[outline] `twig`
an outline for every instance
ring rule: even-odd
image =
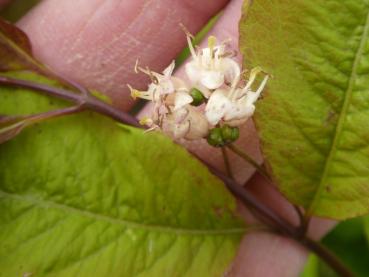
[[[268,207],[259,201],[251,194],[240,185],[230,178],[220,172],[210,165],[205,162],[211,172],[222,180],[226,185],[232,194],[244,203],[248,207],[250,207],[259,214],[266,224],[272,224],[276,231],[281,234],[291,238],[298,242],[303,244],[307,248],[318,256],[338,274],[343,277],[355,277],[346,266],[330,251],[318,242],[315,242],[305,235],[301,235],[300,230],[281,217]]]
[[[240,149],[234,144],[231,144],[227,145],[228,148],[247,162],[253,166],[259,173],[269,180],[271,179],[269,175],[262,166],[261,166],[252,158]]]
[[[296,240],[299,242],[309,249],[334,270],[339,276],[344,277],[354,277],[354,275],[332,252],[320,243],[310,239],[311,238],[305,237],[300,240]]]
[[[230,178],[234,179],[234,177],[232,171],[232,170],[229,159],[228,154],[225,147],[221,147],[221,150],[222,154],[225,167],[227,174]]]
[[[293,205],[294,208],[298,216],[299,220],[299,232],[301,237],[305,236],[308,230],[309,225],[310,221],[310,217],[308,217],[305,215],[304,214],[299,206],[295,205]]]
[[[137,127],[141,127],[137,120],[132,116],[127,113],[121,111],[106,103],[101,101],[93,96],[89,95],[83,95],[67,90],[29,81],[23,80],[2,76],[0,76],[0,84],[5,85],[16,86],[33,90],[37,92],[42,92],[47,94],[76,104],[92,110],[99,113],[112,118],[122,123],[128,124]]]

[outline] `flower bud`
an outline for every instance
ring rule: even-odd
[[[239,128],[237,127],[232,127],[228,125],[223,125],[221,129],[222,138],[223,138],[225,144],[231,143],[235,141],[239,138]]]
[[[228,125],[224,125],[224,126],[211,129],[207,138],[207,142],[211,145],[215,147],[222,147],[237,140],[239,137],[239,128],[237,127],[232,127]]]
[[[200,90],[196,88],[191,88],[190,92],[190,96],[194,99],[193,100],[191,104],[191,105],[196,106],[198,106],[204,103],[206,99]]]
[[[221,128],[217,128],[219,127],[211,129],[207,138],[207,142],[211,145],[215,147],[220,147],[224,146],[224,140],[223,140]]]

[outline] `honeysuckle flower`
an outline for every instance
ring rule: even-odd
[[[235,78],[230,89],[222,88],[215,90],[210,97],[205,109],[205,115],[211,125],[216,125],[221,122],[225,123],[231,126],[238,126],[242,124],[253,115],[255,108],[254,104],[259,97],[266,84],[269,77],[270,76],[266,75],[259,86],[256,91],[252,91],[251,87],[255,80],[258,73],[259,73],[263,70],[258,67],[251,70],[250,77],[245,87],[239,89],[238,85],[240,80],[240,75]]]
[[[190,81],[195,85],[199,85],[211,90],[217,89],[226,83],[231,83],[234,78],[240,74],[240,67],[234,60],[228,57],[230,53],[226,53],[226,43],[221,43],[220,45],[216,45],[216,39],[213,35],[208,38],[208,47],[196,52],[192,44],[190,34],[187,34],[187,41],[193,59],[185,66],[186,73]]]

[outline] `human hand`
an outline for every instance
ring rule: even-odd
[[[177,0],[147,0],[122,1],[114,0],[45,0],[17,24],[31,37],[36,56],[55,70],[87,86],[107,93],[118,107],[127,111],[134,105],[126,86],[128,82],[135,87],[144,89],[148,81],[144,76],[135,74],[133,70],[136,59],[139,58],[141,64],[146,65],[159,72],[171,62],[185,45],[185,37],[178,23],[182,23],[194,34],[213,15],[228,3],[224,0],[215,1]],[[243,240],[237,257],[228,276],[297,276],[303,265],[307,254],[305,250],[294,241],[268,233],[256,232],[247,234]],[[247,188],[264,202],[293,222],[298,221],[294,211],[278,192],[256,173],[247,183]],[[241,9],[242,0],[233,0],[228,4],[223,15],[211,32],[220,39],[232,38],[233,46],[237,50],[238,31],[237,27]],[[241,131],[241,138],[237,143],[259,162],[263,161],[258,149],[257,135],[250,120]],[[202,142],[193,142],[186,145],[189,149],[223,170],[223,161],[220,151]],[[236,157],[231,155],[231,163],[237,180],[244,182],[254,173],[253,168]],[[313,238],[320,238],[333,223],[320,220],[313,220],[310,233]],[[254,221],[247,212],[243,211],[249,221]],[[180,68],[175,74],[180,75],[184,73]]]

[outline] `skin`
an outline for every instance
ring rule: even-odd
[[[195,0],[133,0],[129,1],[109,0],[44,0],[17,23],[30,36],[37,58],[62,74],[79,82],[87,87],[99,90],[108,94],[116,106],[127,111],[134,104],[125,85],[129,82],[134,88],[145,89],[149,81],[143,74],[135,74],[133,70],[136,59],[140,59],[140,64],[159,72],[164,69],[186,44],[184,35],[178,24],[183,23],[192,33],[196,33],[212,16],[225,7],[224,13],[211,32],[220,40],[232,38],[232,47],[238,50],[238,23],[242,1],[210,0],[199,1]],[[263,232],[253,232],[245,236],[233,264],[227,272],[227,276],[256,276],[290,277],[298,276],[306,260],[307,252],[297,243],[286,238]],[[230,155],[231,163],[236,179],[244,184],[247,179],[247,188],[259,198],[291,221],[298,223],[297,217],[291,206],[279,193],[258,174],[253,175],[254,169],[237,157]],[[257,136],[251,120],[242,129],[239,144],[243,149],[261,163],[262,158],[258,150],[259,146]],[[219,168],[223,169],[223,162],[219,149],[212,148],[203,142],[185,143],[189,149],[206,159]],[[326,233],[334,224],[332,221],[313,219],[309,231],[311,237],[318,239]],[[249,223],[255,221],[246,209],[240,205],[240,209]],[[179,69],[175,74],[183,77],[183,69]],[[147,108],[141,112],[141,116],[147,112]],[[237,61],[242,62],[239,55]]]

